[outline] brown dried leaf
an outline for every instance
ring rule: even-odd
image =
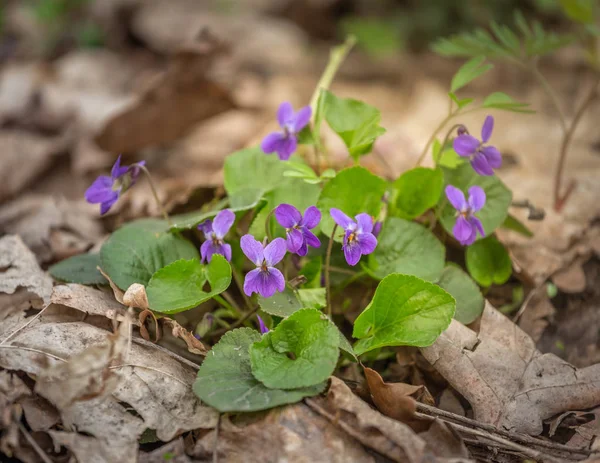
[[[127,289],[123,296],[123,304],[129,307],[140,309],[143,311],[145,310],[149,310],[149,304],[145,288],[142,284],[134,283]]]
[[[59,410],[65,424],[77,426],[78,430],[108,441],[128,442],[137,439],[146,428],[155,429],[160,440],[168,441],[180,433],[193,429],[215,427],[218,415],[214,409],[204,406],[194,394],[191,387],[196,376],[196,369],[178,361],[173,357],[150,345],[134,343],[129,348],[126,363],[110,366],[110,371],[118,375],[119,381],[111,397],[99,398],[78,402]],[[28,326],[16,334],[9,344],[0,349],[0,366],[7,369],[20,369],[32,375],[42,375],[44,370],[49,369],[90,348],[106,342],[108,332],[92,325],[70,320],[61,322],[53,318],[42,317],[39,321]],[[128,403],[136,411],[140,418],[128,413],[118,402]]]
[[[476,419],[500,427],[533,435],[541,434],[543,428],[542,421],[556,414],[569,410],[578,410],[600,405],[600,365],[579,369],[551,354],[543,354],[536,349],[532,339],[487,303],[482,316],[480,331],[478,335],[455,320],[432,346],[421,349],[424,356],[472,405]]]
[[[223,416],[216,445],[219,462],[231,463],[249,463],[280,462],[341,462],[374,463],[375,459],[354,439],[325,418],[316,413],[303,403],[271,410],[264,418],[246,425],[241,424],[235,425]],[[214,430],[197,442],[192,453],[195,458],[205,461],[212,459],[216,436]]]
[[[408,424],[415,430],[423,430],[429,428],[428,423],[420,423],[423,426],[419,426],[419,421],[415,416],[416,408],[416,400],[424,398],[426,403],[434,405],[432,398],[425,386],[416,386],[404,383],[385,383],[379,373],[367,367],[363,367],[370,393],[373,401],[379,410],[385,415]]]
[[[60,421],[60,416],[56,408],[41,396],[35,394],[20,401],[27,423],[32,431],[46,431],[55,425]]]
[[[198,339],[188,330],[184,328],[176,321],[167,317],[161,319],[163,323],[169,326],[172,330],[172,335],[177,338],[181,338],[186,344],[189,352],[199,355],[205,356],[209,349]]]
[[[35,257],[32,252],[28,249],[19,236],[13,235],[6,235],[0,239],[0,293],[5,293],[11,295],[19,288],[23,288],[29,294],[31,305],[36,308],[40,308],[49,303],[52,290],[52,279],[40,269]],[[6,306],[2,303],[3,299],[0,299],[0,318]],[[5,304],[9,307],[13,304],[8,297]]]
[[[579,258],[566,267],[560,270],[553,275],[552,278],[553,283],[562,291],[568,293],[582,293],[586,288],[586,276],[583,269],[583,265],[587,259],[583,259]]]
[[[60,260],[85,251],[101,238],[103,234],[103,230],[98,218],[96,209],[82,201],[69,201],[64,199],[32,194],[21,197],[0,207],[0,231],[21,236],[24,242],[36,255],[39,262],[47,262],[53,260]]]
[[[227,90],[220,85],[206,78],[206,72],[212,59],[214,47],[199,45],[178,50],[171,58],[167,71],[155,81],[151,87],[125,110],[108,121],[96,138],[96,142],[101,149],[114,152],[132,152],[150,146],[170,142],[177,139],[194,125],[201,121],[232,108],[234,105]]]
[[[31,391],[18,376],[5,371],[0,371],[0,427],[3,431],[0,437],[0,452],[6,455],[10,456],[20,448],[19,435],[19,423],[21,416],[21,408],[14,405],[21,399],[31,395]]]
[[[174,463],[193,463],[194,460],[187,456],[184,443],[182,437],[150,452],[140,452],[138,463],[165,463],[165,455],[171,455],[170,461]]]
[[[107,292],[86,286],[77,284],[55,285],[51,297],[51,303],[62,305],[73,308],[90,315],[100,315],[112,320],[121,321],[125,320],[126,309]],[[133,320],[132,323],[136,324],[138,320]]]
[[[52,430],[48,431],[58,449],[62,446],[66,447],[71,450],[79,462],[110,463],[116,462],[129,463],[135,463],[137,459],[138,446],[137,441],[125,442],[109,442],[93,437],[87,436],[74,432],[66,432]]]

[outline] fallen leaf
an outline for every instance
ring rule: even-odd
[[[95,437],[88,436],[74,432],[66,432],[52,430],[48,431],[54,442],[57,451],[63,446],[71,450],[79,462],[108,463],[116,462],[129,463],[135,463],[137,460],[138,446],[137,441],[125,442],[126,443],[104,441]]]
[[[427,443],[433,454],[439,457],[447,458],[451,456],[455,458],[463,458],[468,459],[470,455],[466,447],[464,442],[447,424],[437,418],[431,424],[427,431],[419,434]]]
[[[535,435],[542,433],[543,420],[567,410],[578,410],[592,407],[600,404],[600,365],[579,369],[551,354],[543,354],[537,350],[531,338],[487,303],[482,316],[479,335],[455,320],[432,346],[420,349],[424,356],[472,406],[477,420],[510,430]]]
[[[539,341],[554,315],[556,310],[545,291],[545,285],[536,290],[536,292],[527,303],[523,312],[518,321],[518,326],[529,335],[535,342]]]
[[[425,386],[415,386],[404,383],[385,383],[380,375],[376,371],[366,367],[362,367],[364,372],[372,399],[378,409],[385,415],[408,424],[417,431],[429,428],[428,423],[419,423],[415,416],[416,408],[415,401],[425,398],[424,402],[434,406],[433,399],[427,390]]]
[[[132,152],[150,146],[174,141],[186,132],[196,123],[232,108],[234,106],[227,90],[220,85],[208,79],[206,74],[217,48],[211,41],[206,45],[201,41],[207,36],[195,37],[200,41],[178,50],[171,58],[166,72],[158,78],[151,87],[128,107],[108,121],[95,140],[101,149],[113,152]]]
[[[42,271],[39,266],[34,255],[27,247],[19,236],[13,235],[7,235],[0,238],[0,293],[5,293],[11,295],[20,288],[26,291],[29,296],[31,304],[34,308],[40,308],[49,303],[52,290],[52,278]],[[0,305],[0,310],[4,309],[3,305]]]
[[[240,462],[249,463],[280,462],[341,462],[374,463],[375,459],[364,449],[362,445],[346,433],[302,403],[273,410],[256,422],[245,425],[232,423],[223,417],[217,439],[213,430],[197,442],[192,452],[193,456],[203,461],[212,459],[216,438],[216,448],[219,461],[234,463]]]
[[[181,339],[186,343],[188,351],[195,354],[205,356],[209,350],[202,342],[198,339],[188,330],[184,328],[176,321],[167,317],[161,318],[162,322],[170,327],[172,331],[172,335],[177,338]]]
[[[583,265],[587,259],[578,258],[568,266],[560,270],[553,275],[552,278],[553,283],[562,291],[568,293],[582,293],[586,288],[586,276],[583,269]]]
[[[24,413],[25,419],[32,431],[46,431],[55,425],[60,422],[60,416],[56,408],[49,403],[46,399],[36,394],[33,394],[20,401]]]
[[[134,283],[127,289],[123,296],[123,304],[127,306],[139,309],[143,311],[145,310],[149,310],[149,305],[147,296],[146,291],[144,285],[138,283]]]
[[[138,463],[165,463],[165,456],[168,455],[171,462],[176,463],[193,463],[193,461],[185,452],[185,446],[182,438],[179,438],[156,449],[150,452],[140,452]]]
[[[87,286],[76,284],[67,284],[65,285],[58,285],[53,288],[51,299],[51,303],[62,305],[73,308],[90,315],[100,315],[112,320],[120,322],[125,320],[126,309],[107,292],[92,288]],[[136,324],[136,319],[131,322]]]
[[[17,405],[19,400],[24,397],[31,395],[31,391],[19,377],[6,371],[0,371],[0,425],[3,431],[0,437],[0,452],[6,455],[11,456],[14,452],[20,448],[19,435],[19,423],[21,416],[21,408]]]
[[[98,220],[97,211],[88,204],[82,201],[74,201],[42,195],[29,194],[21,197],[0,207],[0,231],[5,233],[19,235],[27,246],[34,252],[40,262],[47,262],[53,260],[60,260],[85,251],[101,238],[104,232],[102,227]]]

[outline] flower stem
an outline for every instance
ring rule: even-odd
[[[250,299],[245,293],[243,287],[243,280],[240,274],[237,269],[233,266],[232,267],[232,274],[238,288],[243,298],[245,303],[249,310],[253,310],[253,305]]]
[[[160,200],[158,196],[157,190],[151,175],[147,168],[144,166],[140,166],[140,169],[143,171],[147,178],[154,198],[157,205],[162,213],[164,219],[168,222],[169,226],[173,225],[168,214],[165,209]]]
[[[441,145],[440,152],[440,158],[442,153],[443,155],[444,148],[453,131],[458,128],[463,124],[454,124],[448,131]],[[437,165],[438,163],[436,160],[435,164]]]
[[[531,71],[551,100],[554,107],[559,117],[561,125],[563,132],[567,132],[567,125],[566,118],[559,101],[556,93],[547,80],[543,74],[542,74],[535,63],[531,67]]]
[[[327,250],[326,254],[325,271],[325,279],[327,302],[327,312],[329,317],[331,318],[332,314],[331,296],[330,279],[330,264],[333,244],[336,230],[338,226],[335,224],[332,231]]]
[[[269,242],[272,240],[272,236],[270,226],[270,222],[273,215],[275,211],[275,207],[269,212],[265,221],[265,233],[267,237]]]
[[[450,112],[445,119],[443,119],[431,135],[423,149],[415,165],[416,168],[422,163],[428,151],[430,146],[438,134],[449,121],[455,116],[456,112]]]
[[[224,307],[228,309],[233,313],[237,313],[240,317],[243,313],[240,308],[233,298],[226,292],[223,292],[222,295],[217,295],[212,297]]]
[[[228,331],[238,327],[248,320],[251,316],[255,314],[259,310],[260,306],[257,305],[253,307],[252,306],[250,311],[245,314],[244,316],[233,323],[226,329],[223,329],[215,331],[210,335],[216,336],[221,335]]]
[[[578,108],[571,123],[563,136],[559,153],[559,157],[554,182],[554,209],[558,212],[561,210],[573,189],[576,183],[570,182],[563,196],[561,195],[562,185],[562,179],[564,171],[564,166],[570,143],[576,128],[581,118],[589,106],[598,96],[598,87],[600,84],[600,74],[598,74],[595,79],[593,84],[590,90]]]
[[[312,96],[310,105],[313,111],[312,113],[311,122],[314,123],[317,111],[317,104],[321,90],[322,89],[328,89],[341,65],[353,47],[356,43],[356,39],[353,35],[349,35],[343,44],[332,48],[330,52],[330,57],[327,65],[318,83]]]

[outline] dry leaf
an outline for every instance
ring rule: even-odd
[[[415,401],[426,397],[425,403],[433,405],[433,400],[425,386],[415,386],[404,383],[385,383],[380,375],[376,371],[366,367],[363,367],[370,393],[373,401],[379,410],[385,415],[408,424],[414,429],[419,423],[415,417],[416,407]],[[428,423],[421,423],[425,426],[420,426],[418,430],[423,430],[429,428]]]
[[[32,394],[32,395],[20,401],[20,403],[23,408],[24,415],[27,422],[32,431],[45,431],[57,424],[60,420],[60,416],[56,408],[49,403],[46,399],[36,394]]]
[[[148,453],[144,452],[140,453],[138,463],[165,463],[165,455],[173,456],[168,461],[175,463],[193,463],[193,461],[185,452],[185,446],[182,438],[173,441]]]
[[[586,276],[583,269],[583,265],[587,259],[578,258],[568,266],[560,270],[553,275],[552,278],[553,283],[562,291],[568,293],[582,293],[586,288]]]
[[[32,252],[28,249],[19,236],[11,235],[7,235],[0,238],[0,293],[5,293],[11,295],[20,288],[26,291],[32,306],[36,308],[40,308],[49,303],[52,290],[52,279],[40,269],[35,257]],[[5,307],[3,301],[2,294],[0,294],[0,311],[4,311]],[[10,298],[6,298],[6,305],[10,304]]]
[[[533,435],[541,434],[543,427],[542,421],[556,414],[569,410],[578,410],[600,405],[600,365],[579,369],[551,354],[542,354],[536,348],[532,339],[487,303],[482,316],[479,336],[455,320],[432,346],[421,349],[423,354],[457,391],[463,395],[472,405],[476,419],[500,427]]]
[[[101,315],[111,320],[115,320],[120,322],[124,320],[126,312],[125,308],[108,293],[97,289],[82,285],[76,284],[66,284],[64,285],[58,285],[53,288],[51,299],[51,303],[62,305],[73,308],[90,315]],[[133,320],[132,323],[136,324],[138,320]]]
[[[114,152],[132,152],[146,147],[174,141],[199,122],[229,109],[234,106],[227,90],[206,78],[206,72],[212,59],[213,50],[209,47],[205,48],[200,46],[199,50],[189,48],[180,50],[174,54],[164,75],[156,79],[154,85],[123,111],[108,121],[96,138],[96,142],[101,149]]]
[[[184,328],[176,321],[167,317],[161,319],[163,323],[167,325],[171,328],[173,337],[180,338],[186,343],[189,352],[199,355],[205,356],[209,349],[198,339],[188,330]]]
[[[111,397],[76,402],[60,411],[64,423],[76,425],[78,430],[108,441],[118,439],[121,443],[136,440],[146,428],[155,429],[160,440],[168,441],[180,433],[193,429],[215,427],[218,413],[213,409],[203,405],[194,394],[191,387],[196,376],[196,370],[151,345],[132,343],[125,364],[110,366],[111,372],[118,373],[120,379]],[[85,323],[70,320],[61,323],[54,317],[42,317],[39,321],[18,332],[7,345],[0,349],[0,364],[3,368],[23,370],[32,375],[41,375],[42,371],[64,363],[67,359],[106,341],[107,331]],[[118,402],[126,403],[135,410],[140,418],[127,412]]]
[[[135,463],[137,459],[138,446],[137,441],[125,442],[109,442],[93,437],[88,436],[74,432],[64,432],[52,430],[48,431],[54,442],[57,451],[63,446],[71,450],[79,462],[100,463],[111,463],[115,462],[124,463]]]
[[[539,341],[554,315],[556,311],[545,290],[545,285],[536,290],[536,292],[526,304],[525,309],[519,319],[518,324],[521,329],[531,336],[535,343]]]
[[[446,457],[463,458],[468,459],[470,455],[463,441],[448,425],[439,419],[435,419],[427,431],[418,435],[428,443],[428,447],[437,457]]]
[[[375,463],[375,458],[371,455],[353,438],[305,405],[301,403],[269,411],[264,418],[247,425],[240,424],[235,425],[223,416],[216,445],[219,462],[232,463],[295,462],[302,463],[324,463],[328,462],[341,463],[349,462],[366,463]],[[197,442],[192,454],[202,461],[211,461],[215,444],[216,432],[212,431]]]
[[[70,357],[67,362],[61,363],[45,369],[38,374],[35,388],[36,392],[47,399],[61,411],[77,401],[85,401],[99,397],[105,397],[113,392],[120,381],[119,372],[109,369],[116,362],[125,361],[124,352],[131,335],[131,324],[128,317],[121,324],[117,333],[107,336],[105,342],[93,345],[81,352]]]
[[[127,289],[123,296],[123,304],[129,307],[140,309],[143,311],[145,310],[149,310],[149,305],[147,296],[146,291],[144,285],[138,283],[134,283]]]
[[[22,398],[30,395],[31,391],[17,375],[4,371],[0,371],[0,427],[3,431],[0,437],[0,451],[6,455],[11,456],[14,452],[20,448],[19,435],[19,422],[21,418],[21,408],[14,405]]]

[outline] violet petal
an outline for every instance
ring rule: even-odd
[[[364,233],[357,235],[356,239],[358,243],[360,250],[361,254],[366,255],[372,253],[375,249],[377,245],[377,240],[375,236],[371,233]]]
[[[496,169],[501,167],[502,163],[502,158],[501,154],[498,149],[492,146],[486,146],[481,149],[482,154],[484,155],[490,167]]]
[[[479,186],[471,186],[468,191],[468,202],[469,208],[471,212],[475,212],[480,210],[484,207],[486,200],[486,195],[484,190]]]
[[[310,106],[305,106],[298,111],[295,116],[295,120],[292,128],[295,133],[300,132],[310,121],[312,114],[312,110]]]
[[[461,190],[457,188],[452,185],[447,185],[445,189],[445,193],[448,200],[456,210],[461,211],[466,210],[467,206],[467,202],[466,202],[464,194]]]
[[[292,104],[289,102],[283,102],[279,107],[277,113],[277,119],[279,124],[282,128],[289,124],[293,124],[295,119],[294,116],[294,112]]]
[[[299,210],[292,205],[283,203],[276,207],[275,212],[275,216],[278,223],[283,227],[287,229],[292,228],[302,222],[302,216]]]
[[[360,230],[365,233],[371,233],[373,229],[373,220],[371,216],[365,213],[357,214],[355,218]]]
[[[483,143],[486,143],[490,138],[492,134],[494,125],[494,118],[490,115],[489,114],[486,118],[482,127],[481,135]]]
[[[309,206],[305,211],[301,224],[305,226],[306,228],[311,229],[316,227],[319,223],[321,219],[321,213],[316,206]]]
[[[271,267],[275,265],[281,261],[285,255],[287,250],[286,241],[282,238],[276,238],[268,244],[264,249],[264,259],[268,266]]]
[[[245,234],[240,240],[240,246],[243,252],[249,260],[251,260],[257,267],[262,265],[264,257],[263,245],[258,241],[250,234]]]
[[[471,159],[471,165],[476,172],[480,175],[485,176],[492,176],[494,173],[492,168],[489,164],[486,157],[483,153],[479,152]]]
[[[226,235],[233,224],[235,220],[235,215],[230,209],[226,209],[219,212],[214,219],[212,226],[213,230],[217,237],[217,238],[222,239]]]
[[[340,210],[336,208],[330,208],[330,214],[333,219],[336,223],[336,224],[344,229],[348,228],[352,225],[356,225],[354,221]]]
[[[464,134],[466,135],[461,135],[455,138],[453,142],[453,147],[456,152],[461,156],[469,156],[473,154],[477,150],[480,145],[479,140],[474,137],[470,135]]]

